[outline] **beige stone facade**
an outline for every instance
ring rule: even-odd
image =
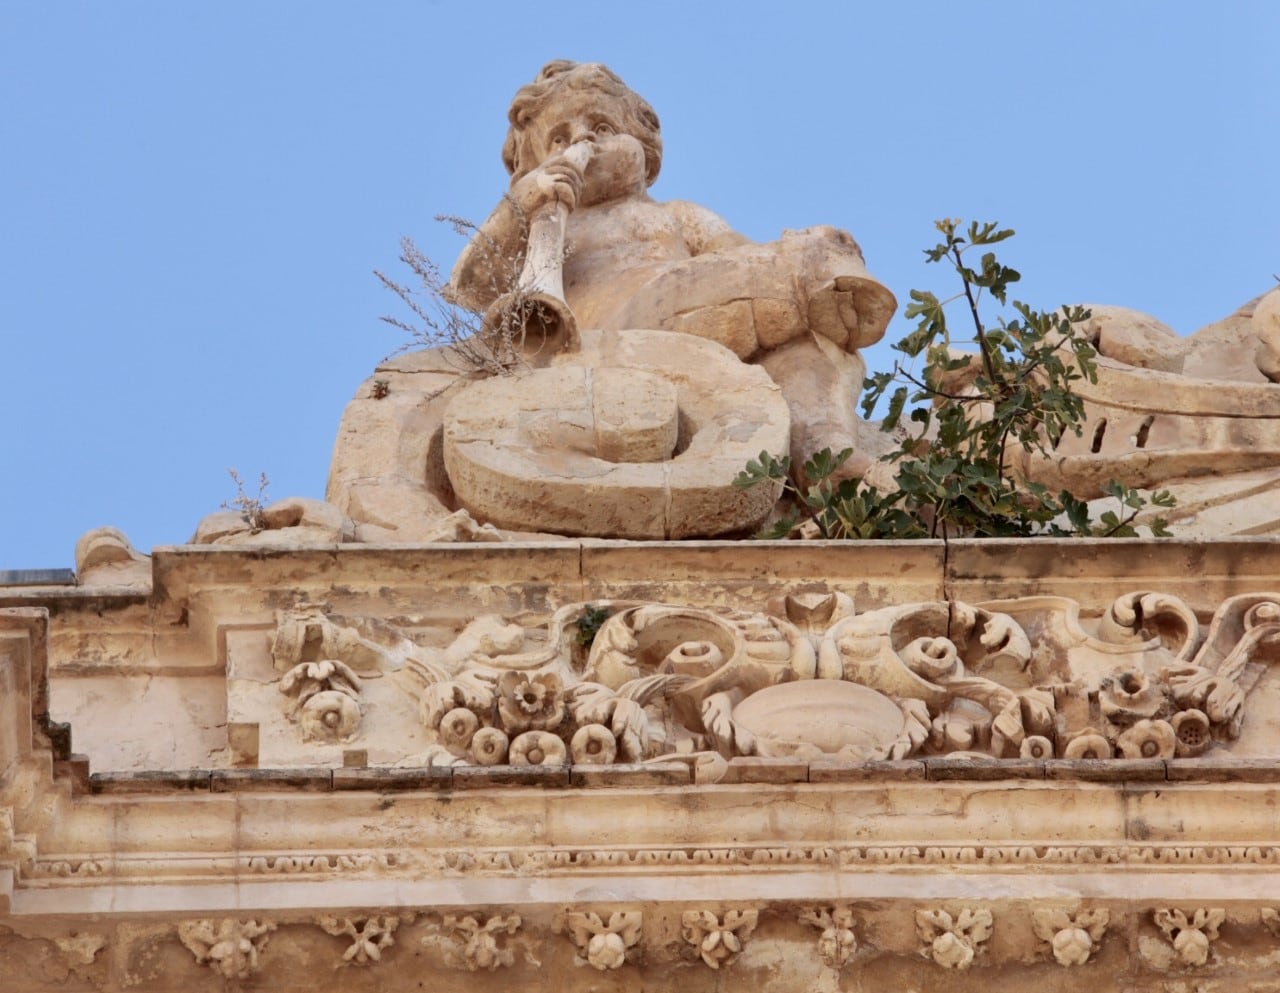
[[[1277,290],[1177,348],[1157,321],[1111,307],[1094,315],[1100,376],[1086,391],[1090,430],[1026,472],[1084,487],[1115,474],[1179,489],[1178,540],[832,542],[743,540],[773,512],[779,489],[734,487],[747,458],[851,446],[850,473],[872,472],[884,440],[853,413],[865,346],[882,335],[895,304],[847,233],[815,227],[753,245],[705,208],[647,198],[663,154],[656,113],[606,68],[553,62],[516,95],[504,155],[513,183],[455,267],[448,295],[484,314],[480,335],[505,334],[516,363],[458,364],[457,343],[388,360],[360,387],[341,420],[325,501],[300,497],[205,517],[190,544],[139,554],[111,527],[81,538],[74,581],[8,576],[0,591],[0,992],[415,991],[1074,991],[1257,993],[1280,990],[1280,547],[1275,540]]]
[[[3,965],[13,990],[430,989],[819,989],[1266,989],[1276,961],[1280,688],[1270,667],[1280,636],[1280,561],[1269,540],[1211,543],[967,542],[842,546],[817,543],[634,543],[157,550],[150,588],[9,588],[3,606]],[[607,613],[588,649],[579,637],[586,607]]]

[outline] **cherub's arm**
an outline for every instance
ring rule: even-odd
[[[673,201],[666,204],[681,223],[683,237],[690,254],[695,256],[710,252],[731,248],[750,243],[750,239],[732,229],[726,221],[714,212],[695,203],[684,201]]]
[[[523,213],[509,194],[504,196],[486,220],[477,228],[459,256],[451,273],[448,290],[451,301],[466,309],[482,312],[500,296],[512,289],[519,274],[519,261],[523,254],[527,225]]]
[[[582,181],[582,169],[563,155],[556,155],[512,183],[511,188],[475,233],[458,258],[450,277],[449,292],[453,302],[470,310],[482,312],[500,296],[513,288],[518,281],[522,267],[529,220],[537,209],[553,201],[563,202],[571,211],[576,204]]]

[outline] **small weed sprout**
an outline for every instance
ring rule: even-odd
[[[612,614],[607,607],[597,607],[589,604],[584,610],[577,622],[579,644],[585,648],[590,648],[601,627]]]
[[[486,248],[481,252],[478,270],[492,300],[511,293],[508,307],[487,317],[455,304],[452,290],[438,263],[420,251],[410,237],[402,237],[400,259],[417,278],[417,288],[396,282],[378,269],[373,272],[383,286],[400,298],[413,314],[411,320],[385,315],[380,320],[406,333],[410,339],[393,354],[416,348],[442,348],[461,371],[486,375],[510,375],[529,367],[528,327],[540,317],[542,304],[524,294],[521,278],[525,265],[525,251],[507,254],[472,221],[451,215],[437,215],[435,219],[452,227],[455,232]],[[527,223],[520,214],[527,236]]]
[[[236,488],[236,497],[221,504],[222,509],[238,511],[244,520],[254,532],[264,530],[266,526],[264,511],[269,499],[269,480],[265,471],[259,475],[257,496],[251,496],[246,492],[244,483],[236,468],[228,468],[228,472]]]

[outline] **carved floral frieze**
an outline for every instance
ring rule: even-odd
[[[1093,620],[1073,600],[1046,596],[973,605],[957,601],[907,604],[858,613],[849,597],[838,593],[789,596],[758,611],[615,601],[569,605],[557,611],[544,630],[520,627],[495,616],[477,617],[445,648],[425,648],[404,631],[371,619],[330,616],[312,608],[280,614],[272,650],[290,715],[315,742],[349,740],[360,726],[360,676],[394,671],[434,742],[418,764],[583,766],[630,764],[666,758],[692,763],[700,782],[724,774],[723,759],[752,756],[857,761],[943,755],[1044,759],[1161,759],[1198,756],[1242,733],[1251,662],[1265,664],[1280,655],[1280,594],[1250,594],[1225,600],[1205,628],[1187,604],[1169,595],[1140,591],[1120,597]]]

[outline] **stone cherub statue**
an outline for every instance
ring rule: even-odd
[[[516,94],[509,112],[510,125],[502,157],[512,177],[510,189],[465,248],[452,273],[451,290],[458,304],[483,312],[510,288],[510,266],[495,265],[495,258],[512,259],[523,254],[530,220],[550,204],[562,204],[568,252],[561,256],[564,299],[580,327],[609,332],[648,329],[684,332],[721,343],[743,360],[760,364],[780,387],[791,414],[791,446],[794,464],[824,447],[856,450],[845,472],[861,474],[883,450],[883,436],[858,418],[855,407],[866,369],[856,349],[880,340],[897,304],[892,293],[868,274],[859,247],[847,233],[827,226],[785,232],[777,242],[753,243],[708,209],[686,201],[656,202],[646,192],[660,171],[662,151],[658,117],[649,104],[604,65],[553,61]]]

